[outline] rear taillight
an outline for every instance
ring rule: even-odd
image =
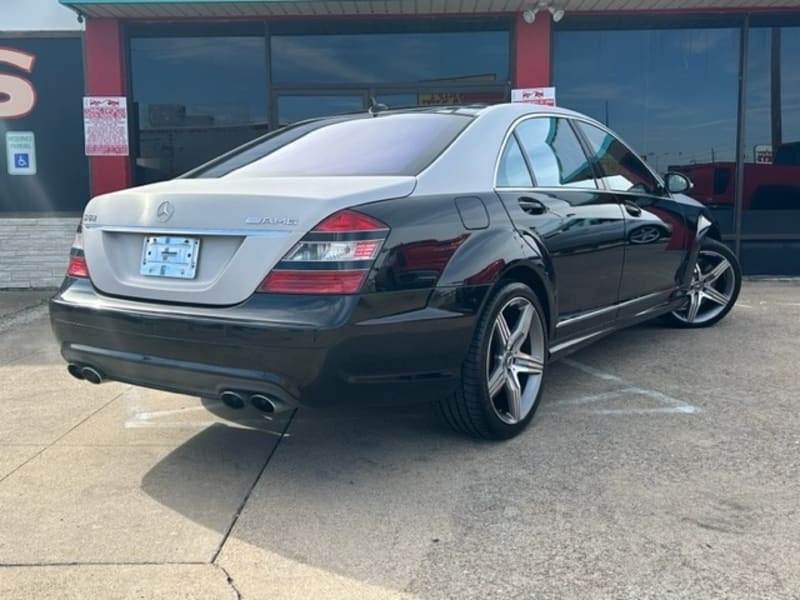
[[[84,255],[82,256],[70,255],[67,273],[70,277],[85,278],[89,277],[88,269]]]
[[[89,274],[84,252],[82,230],[81,224],[79,225],[70,251],[69,261],[66,274],[71,277],[82,278],[88,278]]]
[[[303,294],[353,294],[360,290],[372,266],[389,231],[385,224],[367,215],[349,209],[335,213],[321,222],[288,252],[257,288],[257,292]]]

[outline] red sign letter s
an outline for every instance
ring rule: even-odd
[[[0,73],[0,118],[20,118],[26,116],[34,109],[36,102],[36,92],[31,82],[21,77]],[[0,65],[10,65],[28,73],[32,72],[36,58],[33,54],[0,46]]]

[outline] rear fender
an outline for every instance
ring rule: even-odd
[[[389,293],[380,308],[373,306],[368,318],[377,318],[420,310],[427,307],[465,314],[479,315],[489,296],[502,282],[511,278],[528,283],[538,294],[546,310],[548,323],[552,327],[556,320],[555,272],[545,246],[528,231],[523,234],[516,230],[499,198],[493,193],[475,193],[466,198],[471,201],[458,204],[463,198],[447,194],[377,202],[357,209],[389,224],[391,232],[365,286],[367,292]],[[485,220],[475,218],[481,203],[485,209]],[[475,209],[472,214],[465,211],[465,207]]]
[[[538,296],[546,313],[549,335],[553,336],[556,319],[557,301],[555,275],[550,258],[543,246],[533,236],[523,235],[509,226],[472,234],[449,263],[440,283],[440,287],[481,287],[484,291],[479,298],[473,296],[475,313],[480,314],[496,290],[509,281],[519,281],[528,285]]]

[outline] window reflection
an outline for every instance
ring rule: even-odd
[[[510,37],[508,31],[463,31],[457,32],[379,33],[330,34],[314,35],[275,35],[271,40],[273,82],[277,84],[318,84],[347,83],[356,84],[390,82],[421,82],[452,81],[464,83],[506,82],[509,77],[509,61]]]
[[[797,76],[796,60],[800,52],[800,27],[788,28],[754,28],[750,31],[747,80],[747,108],[745,130],[746,138],[744,164],[743,203],[743,233],[796,233],[800,231],[800,101],[800,80]]]
[[[583,131],[593,153],[592,158],[601,174],[607,187],[613,191],[654,193],[658,192],[658,183],[640,159],[627,148],[622,143],[607,132],[587,123],[577,121],[577,126]]]
[[[268,149],[268,153],[248,164],[237,167],[231,174],[236,177],[305,176],[374,176],[416,175],[447,147],[470,124],[470,118],[464,115],[423,113],[415,114],[402,113],[374,118],[359,118],[332,123],[324,127],[310,129],[306,134],[275,149]],[[239,164],[239,160],[233,156],[233,162]]]
[[[487,87],[481,88],[464,89],[452,88],[426,88],[415,90],[409,90],[402,92],[378,93],[376,97],[378,102],[392,108],[416,106],[464,105],[469,104],[494,104],[506,101],[507,94],[505,88]]]
[[[281,126],[301,120],[316,117],[355,112],[364,109],[364,95],[340,95],[332,94],[310,95],[287,95],[277,96],[278,119]]]
[[[532,187],[532,183],[531,176],[515,135],[509,138],[504,150],[498,167],[497,182],[497,187],[523,188]]]
[[[800,53],[800,27],[755,27],[749,32],[743,185],[742,235],[752,237],[800,234],[800,80],[797,69],[797,58]],[[800,242],[745,238],[741,244],[741,258],[745,269],[750,272],[769,274],[800,274]]]
[[[532,170],[535,185],[541,187],[568,187],[597,189],[597,185],[590,165],[576,135],[566,120],[551,118],[532,118],[521,123],[515,130]]]
[[[144,183],[174,177],[206,161],[263,133],[268,127],[268,116],[265,40],[261,37],[170,37],[132,38],[130,44],[133,101],[138,110],[134,116],[138,121],[138,155],[136,159],[136,183]]]
[[[617,132],[660,174],[672,169],[684,172],[695,180],[694,197],[716,208],[724,231],[732,231],[732,218],[738,102],[739,29],[735,28],[674,29],[575,31],[557,31],[554,35],[554,77],[560,104],[587,114],[604,123]]]

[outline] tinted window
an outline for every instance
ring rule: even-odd
[[[601,129],[583,122],[576,123],[586,135],[593,153],[592,160],[599,167],[603,180],[609,189],[616,191],[640,191],[650,193],[656,193],[659,187],[658,183],[649,170],[639,158],[624,145],[612,135]]]
[[[132,38],[130,42],[132,93],[137,114],[133,116],[134,126],[138,125],[135,183],[145,183],[175,177],[220,154],[268,131],[267,72],[265,41],[263,37],[213,36],[209,37],[176,37]]]
[[[800,27],[780,27],[780,20],[770,21],[770,27],[755,27],[750,30],[747,56],[745,145],[743,154],[742,219],[742,233],[751,236],[797,236],[800,232],[800,79],[797,62],[800,51]],[[744,239],[741,244],[741,259],[745,270],[751,273],[783,275],[800,273],[800,243],[796,241],[761,240]],[[730,193],[719,199],[729,205]]]
[[[266,152],[254,157],[260,146],[253,146],[244,152],[253,159],[243,165],[238,152],[215,165],[213,171],[216,176],[227,174],[244,177],[287,176],[416,175],[439,155],[471,121],[471,117],[448,114],[396,114],[372,118],[363,118],[329,123],[315,128],[276,146],[274,142],[260,147]],[[199,176],[210,176],[207,171]]]
[[[566,18],[557,25],[553,34],[553,77],[560,105],[588,115],[619,133],[658,174],[674,169],[688,174],[696,183],[691,195],[716,209],[723,231],[731,229],[734,192],[736,148],[740,31],[738,27],[680,27],[669,24],[668,17],[654,17],[647,27],[629,29],[623,16],[605,18],[594,16]],[[769,77],[769,65],[758,67],[764,79]],[[752,110],[748,100],[748,114]]]
[[[272,70],[273,82],[277,84],[309,84],[403,82],[459,81],[465,83],[506,82],[509,78],[509,64],[510,35],[508,31],[473,31],[439,32],[338,33],[315,35],[274,35],[271,40]]]
[[[281,95],[277,97],[278,121],[280,126],[305,119],[360,111],[365,109],[365,100],[363,95],[325,94],[313,95],[308,94],[304,95]]]
[[[333,119],[320,119],[311,121],[306,121],[286,126],[269,133],[224,154],[181,176],[189,178],[200,177],[221,177],[266,156],[273,151],[301,137],[310,131],[334,123]]]
[[[516,137],[512,136],[508,141],[504,150],[498,167],[497,182],[497,187],[531,187],[532,183],[531,176],[518,143]]]
[[[516,132],[533,171],[535,185],[541,187],[552,187],[597,188],[590,165],[576,135],[566,120],[555,118],[533,118],[525,121],[517,127]]]

